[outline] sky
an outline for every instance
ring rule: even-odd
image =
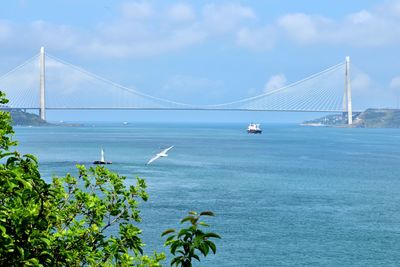
[[[0,11],[0,74],[5,73],[35,55],[43,45],[48,53],[105,78],[154,96],[185,103],[204,104],[217,104],[254,96],[289,84],[343,61],[346,56],[350,56],[352,63],[352,85],[355,105],[396,108],[400,91],[400,1],[355,0],[351,1],[316,1],[312,0],[294,1],[285,0],[277,1],[260,0],[250,1],[164,1],[71,0],[45,1],[15,0],[3,2]],[[297,122],[321,115],[312,113],[177,111],[48,111],[48,120],[83,121],[103,121],[226,122]]]

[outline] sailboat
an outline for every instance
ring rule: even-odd
[[[105,161],[104,152],[103,148],[101,148],[101,159],[93,162],[93,164],[112,164],[112,162],[110,161]]]

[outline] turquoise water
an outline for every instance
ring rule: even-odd
[[[205,125],[129,124],[125,126],[116,125],[90,125],[83,127],[16,128],[21,152],[38,154],[41,168],[47,180],[53,175],[62,175],[67,172],[76,173],[73,166],[79,162],[90,165],[91,161],[99,159],[100,145],[105,149],[106,159],[114,161],[110,168],[128,176],[128,183],[133,182],[136,175],[145,178],[149,186],[150,200],[141,206],[143,219],[141,226],[147,252],[164,250],[160,233],[167,228],[178,226],[178,221],[189,210],[213,210],[218,216],[209,220],[214,230],[222,235],[223,239],[217,242],[217,255],[212,255],[198,266],[247,266],[346,265],[358,266],[399,265],[400,258],[400,129],[353,129],[309,128],[290,125],[263,125],[264,131],[263,135],[248,135],[245,131],[246,125]],[[149,166],[144,165],[157,151],[174,144],[169,157],[160,160]]]

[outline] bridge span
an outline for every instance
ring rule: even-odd
[[[40,53],[0,77],[0,87],[6,94],[10,102],[1,108],[16,109],[39,110],[39,114],[42,119],[46,120],[46,110],[189,110],[248,111],[325,112],[345,112],[348,119],[348,124],[352,124],[352,115],[353,111],[350,74],[350,58],[346,57],[344,61],[301,80],[278,89],[266,92],[256,96],[225,103],[210,105],[197,105],[173,101],[146,94],[134,88],[124,86],[92,73],[49,54],[41,47]]]

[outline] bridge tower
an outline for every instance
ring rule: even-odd
[[[347,110],[348,125],[352,125],[352,98],[351,89],[350,70],[350,58],[348,55],[345,60],[345,87],[343,101],[343,110],[344,114],[345,114]]]
[[[39,105],[39,115],[42,120],[45,120],[46,116],[45,115],[45,54],[44,47],[41,47],[40,52],[39,60],[40,66],[40,86]]]

